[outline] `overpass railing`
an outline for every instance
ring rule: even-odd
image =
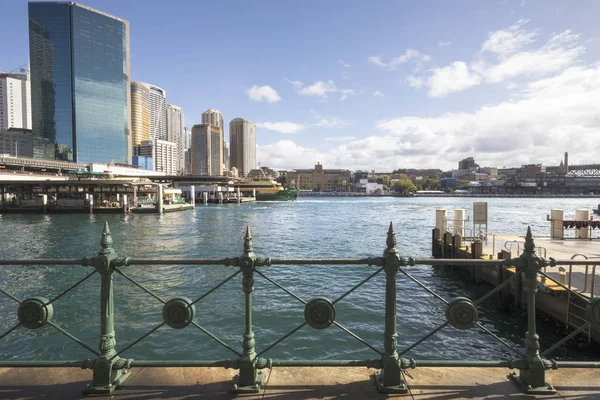
[[[101,249],[95,257],[79,259],[38,259],[0,260],[2,266],[79,266],[90,269],[89,273],[61,293],[51,298],[36,296],[21,299],[0,287],[0,292],[16,303],[18,323],[0,335],[0,349],[4,337],[20,329],[35,330],[45,325],[50,326],[93,355],[90,359],[66,361],[44,360],[30,361],[0,360],[0,367],[78,367],[92,370],[92,381],[85,393],[110,393],[128,377],[132,368],[145,367],[219,367],[239,369],[232,389],[237,392],[258,392],[262,383],[262,370],[274,367],[326,366],[335,367],[362,366],[381,370],[374,375],[377,390],[388,393],[406,393],[409,389],[404,377],[406,369],[422,367],[492,367],[518,369],[509,375],[528,394],[555,393],[554,388],[546,380],[546,370],[560,368],[600,368],[600,362],[554,360],[546,357],[586,328],[600,328],[600,302],[598,298],[591,299],[571,290],[571,295],[582,297],[587,304],[587,322],[542,352],[536,325],[536,308],[537,276],[541,275],[568,290],[566,286],[545,273],[543,269],[564,265],[591,265],[589,260],[560,260],[540,258],[536,255],[534,240],[528,228],[523,252],[519,257],[504,260],[418,259],[400,256],[396,247],[395,234],[391,223],[387,233],[386,246],[382,256],[363,258],[265,258],[255,255],[250,230],[246,230],[241,256],[221,259],[136,259],[119,256],[114,248],[109,228],[106,222],[101,240]],[[369,276],[336,298],[318,297],[307,301],[270,277],[268,269],[283,265],[364,265],[374,269]],[[409,273],[412,266],[471,265],[478,267],[501,265],[517,267],[514,275],[475,301],[462,296],[447,300]],[[144,265],[214,265],[233,268],[231,275],[194,299],[182,297],[164,298],[131,277],[125,270]],[[336,328],[378,354],[374,359],[304,360],[266,359],[265,354],[307,325],[316,330]],[[124,357],[124,353],[156,332],[164,329],[198,329],[235,356],[232,360],[136,360]],[[253,325],[253,303],[254,279],[262,278],[304,305],[304,322],[269,344],[259,347],[260,338],[255,337]],[[473,361],[456,359],[419,360],[407,357],[407,353],[426,342],[448,325],[454,329],[484,332],[509,350],[515,357]],[[369,343],[336,320],[336,304],[379,274],[385,274],[385,287],[383,343]],[[113,275],[119,275],[132,285],[144,291],[162,305],[162,319],[150,330],[126,346],[117,348],[113,292]],[[527,327],[522,348],[510,344],[485,327],[478,319],[478,306],[519,276],[523,277],[527,300]],[[204,327],[196,316],[196,305],[229,281],[240,277],[245,300],[245,323],[240,348],[227,343]],[[95,275],[100,277],[100,331],[97,351],[55,322],[53,303]],[[411,321],[397,322],[397,293],[396,280],[399,273],[436,298],[445,310],[446,321],[405,348],[398,348],[398,330]]]

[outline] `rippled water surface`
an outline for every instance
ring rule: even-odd
[[[118,255],[134,258],[212,258],[233,257],[241,255],[246,225],[251,228],[256,256],[271,257],[378,257],[384,251],[388,224],[393,221],[401,256],[430,257],[431,229],[435,223],[435,208],[463,208],[471,215],[473,198],[302,198],[296,202],[198,206],[195,210],[162,215],[0,215],[0,258],[80,258],[97,254],[104,221],[108,221]],[[549,223],[545,218],[552,208],[565,208],[568,217],[574,215],[575,208],[595,208],[594,199],[476,199],[489,202],[489,232],[505,235],[524,235],[529,224],[535,235],[549,236]],[[378,269],[370,266],[298,266],[261,267],[261,271],[305,300],[321,295],[334,299]],[[237,271],[232,266],[130,266],[125,272],[162,297],[186,296],[194,299]],[[237,357],[192,325],[179,331],[164,326],[123,354],[136,359],[221,359]],[[334,326],[320,332],[307,326],[266,353],[266,357],[281,358],[359,359],[378,358],[377,354]],[[304,305],[260,277],[255,276],[254,325],[257,350],[261,350],[303,322]],[[240,351],[244,324],[244,301],[240,275],[197,303],[196,322]],[[385,276],[380,274],[336,305],[336,320],[382,351]],[[162,304],[115,273],[115,321],[118,350],[123,348],[162,322]],[[398,278],[398,341],[400,351],[445,321],[444,308],[437,300],[400,274]],[[0,359],[45,360],[90,358],[91,354],[48,326],[36,330],[17,329],[0,341]],[[447,327],[407,354],[415,358],[439,358],[494,359],[510,357],[511,351],[480,330],[460,331]],[[54,303],[54,321],[93,348],[97,348],[99,335],[99,276],[95,275]],[[19,298],[35,296],[53,297],[89,273],[89,268],[74,266],[11,267],[2,267],[0,287]],[[521,311],[505,309],[493,298],[481,305],[480,319],[484,326],[516,347],[522,347],[526,318]],[[466,276],[425,266],[409,267],[411,274],[447,299],[460,295],[476,298],[491,288],[469,283]],[[16,304],[0,293],[0,333],[17,323]],[[562,328],[559,323],[540,321],[542,348],[560,338]],[[558,358],[597,359],[595,349],[581,350],[574,346],[554,353]]]

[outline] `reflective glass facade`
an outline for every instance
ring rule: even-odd
[[[34,157],[73,161],[85,163],[90,162],[108,163],[112,161],[120,163],[129,163],[128,151],[129,133],[129,54],[128,27],[126,22],[73,3],[29,3],[29,18],[34,146]]]

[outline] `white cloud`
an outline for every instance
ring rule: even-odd
[[[379,97],[384,98],[385,96],[381,91],[377,90],[378,91],[375,91],[371,94],[375,97]]]
[[[304,129],[303,125],[291,122],[275,122],[267,121],[269,122],[257,123],[257,127],[266,129],[286,134],[291,134],[299,132]]]
[[[326,99],[330,93],[340,93],[340,100],[342,101],[348,98],[348,96],[356,94],[353,89],[339,89],[332,80],[324,81],[320,80],[308,86],[304,86],[302,82],[298,81],[294,81],[284,78],[289,82],[293,84],[299,91],[297,92],[301,95],[322,97],[320,98]]]
[[[303,95],[312,96],[327,97],[327,93],[331,92],[335,92],[337,89],[333,81],[329,80],[328,82],[318,81],[313,84],[309,86],[304,87],[300,90],[300,94]]]
[[[356,137],[354,136],[339,136],[337,137],[328,137],[323,140],[323,141],[327,143],[338,142],[346,142],[351,141],[356,139]]]
[[[303,87],[303,82],[302,82],[298,80],[291,80],[285,77],[284,76],[284,80],[285,80],[290,83],[296,88],[299,89]]]
[[[410,48],[405,50],[404,54],[401,55],[392,59],[387,63],[383,62],[380,56],[371,56],[367,58],[368,62],[390,70],[394,70],[398,65],[404,64],[410,61],[415,63],[418,65],[431,60],[431,57],[416,50]]]
[[[504,60],[499,64],[489,67],[484,73],[486,80],[491,83],[498,83],[516,76],[526,74],[544,74],[560,70],[572,64],[578,57],[584,53],[585,47],[577,43],[578,35],[573,35],[569,30],[559,34],[553,35],[547,43],[539,49],[534,51],[525,51],[514,54]]]
[[[422,78],[420,77],[416,77],[412,75],[410,75],[406,77],[406,81],[410,87],[416,88],[416,89],[420,88],[423,84],[424,82]]]
[[[386,67],[387,65],[384,63],[382,61],[380,56],[371,56],[367,58],[367,60],[368,62],[382,67]]]
[[[503,57],[513,53],[519,50],[525,46],[534,42],[539,32],[532,30],[526,30],[521,27],[529,22],[528,20],[519,20],[517,23],[504,30],[500,30],[490,33],[488,38],[484,43],[481,50],[483,52],[488,51],[501,57]]]
[[[342,60],[338,60],[338,64],[339,62],[343,67],[347,68],[351,68],[351,65]]]
[[[453,43],[449,42],[439,41],[438,43],[438,47],[440,47],[440,48],[449,46]]]
[[[264,101],[271,103],[277,102],[281,100],[281,97],[277,93],[272,87],[267,85],[261,86],[253,85],[247,92],[248,96],[251,100],[259,102]]]
[[[427,84],[430,88],[428,94],[432,97],[440,97],[452,92],[461,91],[467,89],[480,83],[480,78],[470,70],[466,63],[458,61],[446,67],[434,69],[431,76],[427,79]]]
[[[312,125],[316,127],[336,128],[340,128],[344,127],[348,125],[348,121],[347,120],[336,117],[320,117],[318,121]]]
[[[326,168],[342,168],[387,171],[402,167],[408,167],[454,169],[461,158],[473,156],[480,165],[499,166],[517,166],[530,163],[542,163],[546,165],[558,165],[564,152],[568,150],[578,164],[592,163],[598,159],[596,150],[600,145],[600,112],[597,105],[600,94],[600,63],[587,66],[573,66],[554,73],[550,76],[524,84],[521,89],[514,92],[512,100],[484,106],[472,112],[447,113],[427,118],[404,116],[378,122],[372,132],[363,132],[364,137],[330,138],[326,142],[335,145],[325,150],[301,147],[290,141],[281,141],[269,146],[258,146],[261,159],[267,165],[278,168],[311,168],[316,160],[320,160]],[[358,136],[360,132],[354,132],[348,129],[349,134]]]
[[[581,43],[580,36],[568,30],[561,33],[551,35],[547,42],[536,49],[526,49],[529,45],[533,44],[540,35],[540,31],[523,29],[528,20],[520,20],[507,29],[491,32],[473,62],[456,61],[447,66],[430,70],[430,75],[427,80],[428,94],[432,97],[440,97],[451,93],[465,90],[483,83],[496,84],[519,77],[530,76],[536,78],[556,72],[575,64],[585,51],[585,45]],[[418,80],[407,77],[407,81],[410,86],[417,88],[421,85]],[[494,55],[493,60],[489,60],[489,54]]]
[[[299,146],[291,140],[281,140],[273,144],[257,146],[257,156],[261,161],[261,165],[267,165],[272,168],[284,169],[305,168],[312,168],[319,159],[323,161],[326,157],[324,154],[313,148]]]

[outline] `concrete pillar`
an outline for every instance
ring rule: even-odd
[[[208,203],[208,192],[203,192],[203,203],[206,204]]]
[[[195,194],[196,196],[195,189],[195,185],[190,185],[189,190],[190,196],[190,200],[193,207],[194,209],[195,207]]]
[[[586,209],[578,209],[580,210],[576,210],[576,218],[575,216],[576,221],[589,221],[590,219],[590,210]],[[575,238],[586,239],[590,238],[589,237],[590,229],[589,227],[584,227],[586,228],[576,229],[575,236]]]
[[[93,213],[93,208],[94,198],[93,194],[89,194],[89,200],[88,198],[89,208],[89,212],[92,213]]]
[[[163,196],[162,185],[158,184],[157,187],[157,198],[156,202],[157,212],[160,214],[164,213],[163,212]]]
[[[125,214],[128,212],[128,207],[129,209],[128,202],[128,197],[125,193],[123,196],[123,210]]]
[[[459,234],[463,236],[465,236],[464,227],[465,229],[465,219],[464,221],[465,210],[463,209],[454,209],[453,212],[453,233],[455,234]]]
[[[436,221],[435,228],[442,232],[442,233],[446,231],[447,225],[447,211],[443,209],[436,209]]]
[[[47,194],[43,194],[42,197],[42,210],[44,214],[47,213]]]
[[[224,193],[220,192],[218,194],[218,200],[219,204],[223,204],[223,194]]]
[[[564,239],[564,228],[563,224],[564,218],[564,210],[560,209],[551,209],[551,239]]]

